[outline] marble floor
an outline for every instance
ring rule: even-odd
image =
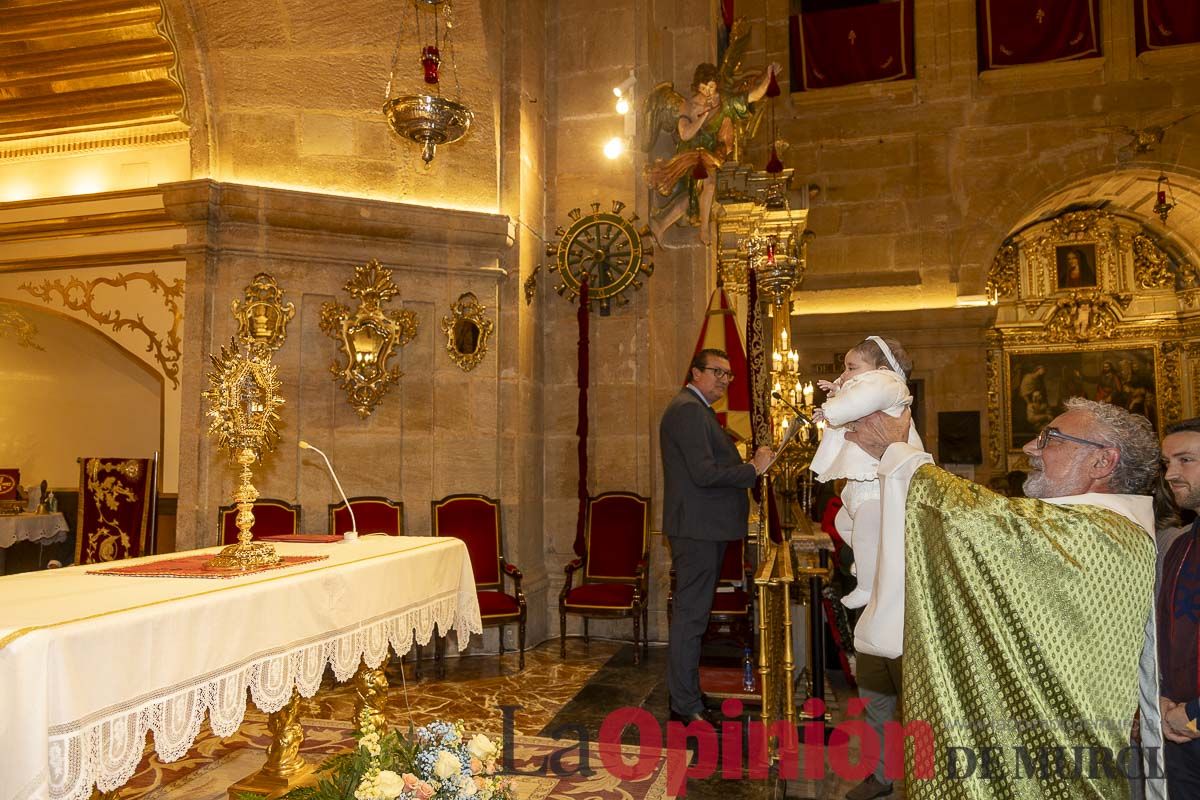
[[[398,727],[419,726],[434,719],[463,720],[467,728],[500,737],[508,717],[513,735],[519,740],[545,743],[553,739],[574,743],[586,735],[594,749],[603,723],[609,712],[622,707],[643,709],[656,720],[667,720],[668,710],[665,684],[666,648],[652,647],[639,665],[633,664],[633,647],[619,642],[572,639],[567,642],[567,658],[561,661],[557,639],[527,650],[525,670],[519,672],[516,654],[447,658],[445,677],[438,677],[427,655],[421,679],[416,678],[411,658],[389,663],[389,721]],[[165,766],[149,753],[132,781],[120,793],[127,800],[218,800],[224,787],[258,768],[266,741],[265,717],[251,709],[241,731],[229,741],[203,735],[185,760]],[[723,778],[718,775],[687,781],[686,798],[731,800],[787,797],[817,800],[839,800],[853,784],[830,774],[823,780]],[[302,707],[306,738],[302,753],[315,762],[350,745],[349,723],[355,700],[350,686],[328,684]],[[839,672],[832,672],[826,692],[834,717],[849,693]],[[657,792],[626,793],[618,785],[614,796],[641,797],[676,796],[658,787]],[[549,789],[529,792],[528,797],[559,797]],[[903,798],[899,785],[891,798]]]

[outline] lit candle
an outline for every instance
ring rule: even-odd
[[[1157,193],[1157,203],[1160,205],[1166,205],[1166,190],[1159,190]]]
[[[805,406],[811,406],[813,401],[814,389],[813,384],[810,382],[804,386],[803,393]]]
[[[773,366],[775,371],[780,371],[782,364],[782,354],[778,351],[773,352]]]
[[[773,392],[777,393],[781,391],[781,385],[777,380],[774,384],[773,388]]]
[[[817,439],[819,443],[823,437],[823,432],[825,428],[825,420],[818,420],[816,424],[817,430]]]
[[[788,333],[786,329],[781,329],[781,338],[782,348],[787,351],[788,339]]]

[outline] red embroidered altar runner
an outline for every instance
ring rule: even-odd
[[[901,0],[816,11],[806,11],[794,0],[790,19],[791,87],[792,92],[870,82],[880,82],[914,77],[913,53],[912,0]]]
[[[208,568],[207,564],[211,561],[215,554],[209,553],[170,559],[161,559],[146,563],[105,569],[89,570],[87,574],[102,575],[116,575],[146,577],[221,578],[231,578],[323,560],[329,556],[291,556],[283,557],[281,563],[244,570],[234,569],[221,570]]]
[[[1137,53],[1186,44],[1200,42],[1200,4],[1193,0],[1134,0],[1135,9]]]
[[[1081,59],[1100,55],[1097,0],[1058,0],[1050,4],[1042,0],[977,0],[977,27],[979,34],[979,57],[981,70],[1035,63]]]
[[[259,541],[303,543],[329,543],[340,542],[344,540],[344,536],[340,534],[284,534],[277,535],[257,537],[258,542]]]

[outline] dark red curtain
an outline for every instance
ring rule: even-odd
[[[793,0],[793,13],[790,19],[791,87],[793,92],[868,82],[889,81],[914,77],[913,48],[913,0],[897,0],[840,7]]]
[[[1057,0],[1049,3],[1044,0],[976,0],[980,70],[1043,62],[1081,59],[1100,55],[1100,41],[1098,0]]]
[[[1136,27],[1137,53],[1185,44],[1200,42],[1200,3],[1195,0],[1134,0],[1134,11]]]
[[[588,494],[587,478],[588,470],[588,389],[590,381],[589,344],[589,288],[586,274],[581,282],[577,320],[578,326],[577,371],[578,400],[577,413],[578,459],[578,504],[577,529],[573,548],[577,556],[582,557],[586,554],[585,523]]]

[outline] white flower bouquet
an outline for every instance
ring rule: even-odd
[[[289,800],[448,800],[513,800],[514,792],[511,779],[498,775],[500,749],[499,744],[481,733],[467,740],[462,721],[452,723],[436,721],[403,735],[395,730],[384,733],[370,727],[360,730],[357,750],[332,756],[319,767],[319,782],[314,786],[298,787],[284,796]],[[242,795],[240,800],[255,800],[255,795]]]

